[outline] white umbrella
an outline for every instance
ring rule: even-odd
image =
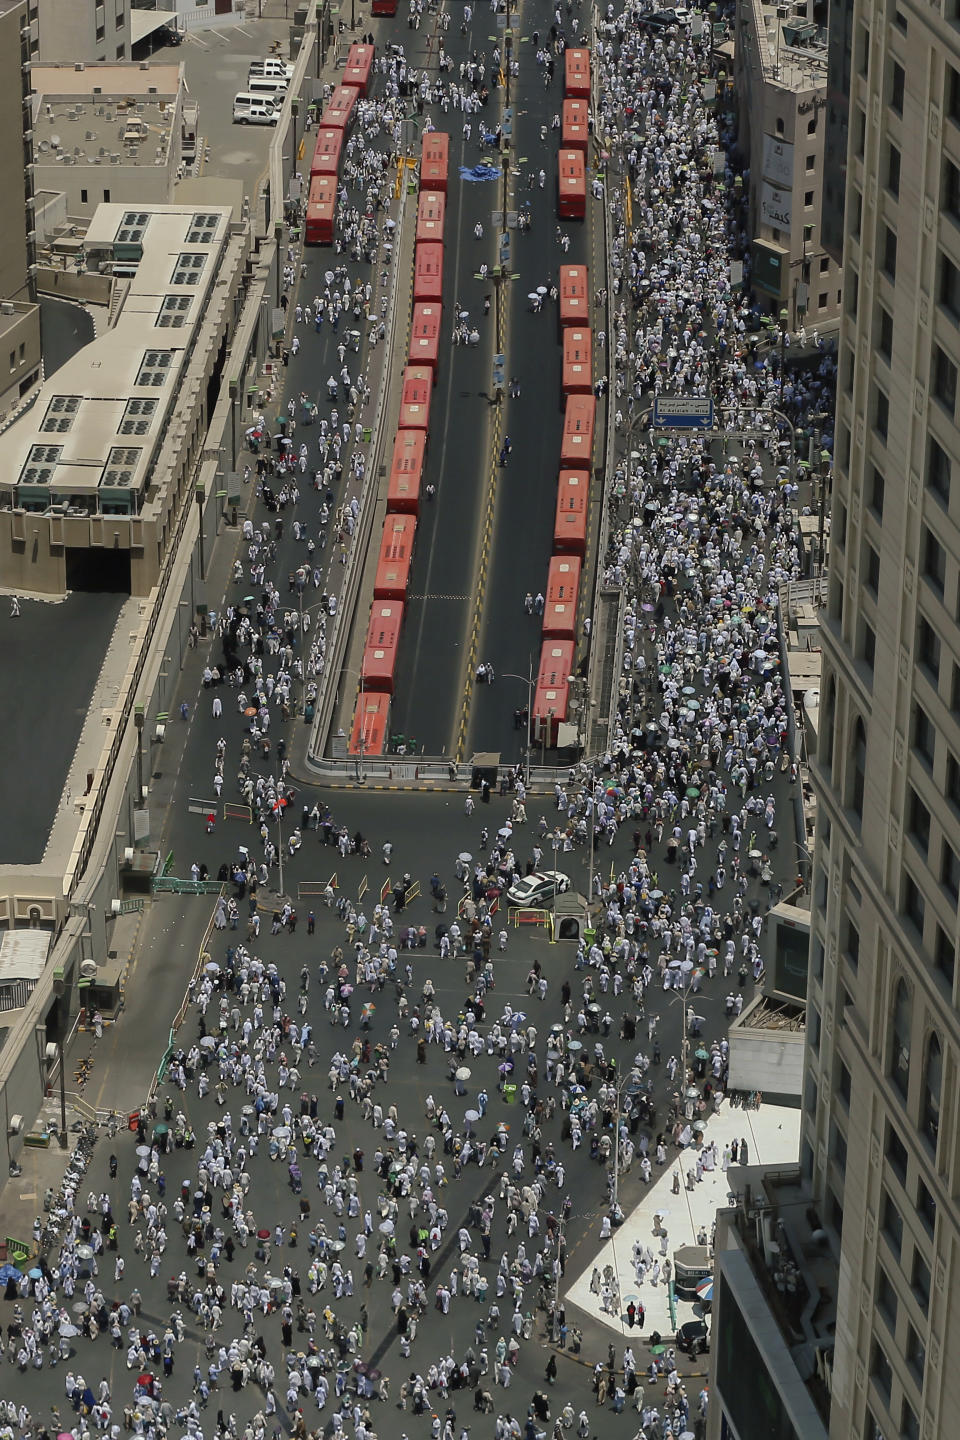
[[[145,1144],[136,1147],[136,1155],[143,1157],[151,1155],[151,1147]]]
[[[199,1043],[201,1048],[208,1050],[213,1049],[216,1045],[217,1042],[215,1037],[211,1035],[206,1035],[201,1038]]]
[[[382,1221],[378,1227],[379,1232],[389,1236],[394,1234],[395,1227],[393,1220],[387,1219]]]
[[[94,1252],[91,1246],[87,1244],[82,1244],[77,1247],[76,1253],[78,1257],[84,1260],[88,1260],[92,1258]]]
[[[204,969],[206,974],[217,974],[220,970],[219,963],[210,961],[205,965]]]
[[[279,1139],[289,1139],[291,1132],[290,1126],[281,1125],[273,1129],[272,1133],[273,1137]]]
[[[455,1071],[455,1078],[458,1080],[465,1080],[470,1078],[472,1073],[469,1067],[461,1066]]]
[[[471,853],[464,851],[459,854],[458,859],[464,863],[470,863],[473,857]]]
[[[70,1338],[78,1335],[80,1332],[78,1328],[68,1321],[66,1320],[60,1322],[58,1329],[60,1336]]]
[[[474,1109],[468,1109],[465,1113],[465,1120],[471,1125],[480,1119],[480,1115],[478,1111]]]

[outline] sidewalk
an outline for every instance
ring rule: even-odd
[[[644,1335],[656,1330],[663,1335],[673,1335],[677,1326],[700,1316],[700,1306],[678,1299],[675,1325],[671,1318],[666,1284],[637,1283],[632,1258],[633,1244],[638,1240],[660,1259],[662,1229],[655,1224],[655,1217],[662,1217],[667,1235],[666,1253],[671,1259],[678,1248],[696,1243],[697,1232],[703,1227],[710,1236],[717,1210],[727,1208],[738,1188],[739,1166],[705,1172],[701,1181],[688,1191],[683,1180],[688,1168],[695,1163],[696,1151],[688,1150],[662,1168],[654,1166],[650,1184],[644,1187],[643,1197],[611,1239],[604,1244],[563,1297],[619,1336],[640,1335],[626,1325],[625,1308],[630,1301],[645,1307]],[[800,1110],[764,1104],[760,1110],[735,1109],[726,1104],[707,1123],[704,1142],[716,1141],[719,1154],[732,1139],[747,1140],[749,1165],[796,1163],[799,1152]],[[590,1292],[590,1280],[595,1266],[601,1271],[610,1264],[621,1291],[620,1315],[607,1314],[601,1309],[600,1295]],[[673,1172],[680,1173],[680,1194],[673,1194]]]

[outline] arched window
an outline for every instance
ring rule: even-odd
[[[906,1100],[908,1090],[912,1017],[912,1002],[906,985],[903,980],[898,980],[894,994],[892,1017],[892,1042],[890,1062],[890,1076],[902,1096]]]
[[[934,1031],[928,1042],[924,1073],[921,1121],[923,1132],[932,1147],[936,1152],[939,1131],[943,1061],[941,1045],[937,1035]]]
[[[849,791],[849,804],[862,822],[863,814],[867,745],[865,728],[862,719],[858,717],[854,728],[852,752],[852,766]]]
[[[834,750],[834,733],[836,717],[836,680],[831,676],[827,685],[825,700],[822,712],[820,747],[820,759],[822,767],[829,777],[832,771]]]

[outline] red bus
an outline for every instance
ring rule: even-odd
[[[431,301],[442,302],[443,275],[443,244],[432,241],[421,241],[415,245],[415,265],[413,299],[414,303]]]
[[[408,584],[418,517],[411,514],[388,514],[385,519],[375,579],[374,596],[378,599],[404,599]]]
[[[348,133],[355,118],[355,109],[359,94],[357,87],[340,84],[335,87],[320,119],[320,128],[338,128]]]
[[[559,476],[554,535],[554,554],[573,554],[581,557],[585,555],[590,473],[584,470],[561,469]]]
[[[375,55],[375,46],[358,42],[351,44],[347,57],[342,80],[343,85],[356,88],[365,97],[372,89],[371,79]]]
[[[551,746],[556,745],[558,724],[566,719],[569,700],[569,678],[573,672],[575,656],[575,642],[550,639],[543,642],[531,723],[532,733],[535,739]]]
[[[447,189],[449,156],[449,135],[445,132],[433,130],[423,134],[419,189],[424,190],[438,190],[445,193]]]
[[[561,392],[563,396],[576,393],[584,394],[592,393],[592,347],[590,330],[576,325],[570,325],[563,329],[563,351]]]
[[[591,87],[590,51],[585,47],[568,47],[565,52],[565,99],[575,98],[590,99]]]
[[[397,0],[372,0],[371,11],[372,15],[395,16],[397,12]]]
[[[349,755],[379,756],[385,753],[387,744],[390,701],[389,695],[381,692],[368,692],[361,691],[357,698],[349,748]]]
[[[410,364],[426,365],[432,368],[434,383],[436,383],[439,357],[440,327],[443,306],[438,302],[417,302],[413,308],[408,360]]]
[[[586,210],[586,177],[584,152],[578,149],[563,149],[559,151],[558,164],[557,193],[557,213],[559,218],[575,219],[584,218]]]
[[[579,149],[586,153],[589,145],[589,106],[585,99],[573,98],[564,100],[562,108],[561,149]]]
[[[444,192],[437,190],[423,190],[419,197],[415,241],[430,241],[443,242],[446,198]]]
[[[408,513],[416,515],[419,510],[419,501],[427,438],[424,430],[399,430],[395,438],[388,486],[387,501],[387,513]]]
[[[429,416],[433,373],[429,366],[421,365],[407,365],[404,370],[402,379],[399,429],[418,429],[425,432],[429,430]]]
[[[560,459],[561,467],[591,469],[596,405],[595,397],[591,394],[570,394],[566,398]]]
[[[333,245],[334,237],[338,181],[336,175],[318,175],[311,178],[309,188],[305,227],[305,242],[308,244]]]
[[[404,614],[404,604],[398,601],[374,599],[361,666],[362,689],[393,693],[397,666],[400,633]]]
[[[585,325],[589,323],[588,266],[580,264],[560,265],[559,278],[559,323],[561,327],[577,324]]]
[[[320,174],[338,174],[344,137],[344,130],[332,127],[321,127],[318,133],[310,171],[311,177]]]
[[[575,555],[560,555],[552,557],[549,567],[545,607],[543,618],[543,635],[574,639],[576,635],[576,615],[579,593],[581,566],[580,558]]]

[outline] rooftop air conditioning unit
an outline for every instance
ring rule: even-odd
[[[96,975],[97,969],[96,961],[90,958],[86,958],[81,961],[79,968],[80,976],[86,979],[91,979]]]

